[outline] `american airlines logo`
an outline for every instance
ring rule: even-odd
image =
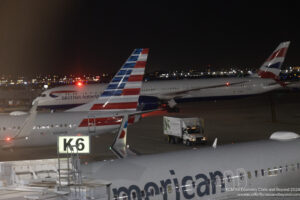
[[[235,176],[233,172],[229,171],[222,172],[220,171],[214,171],[207,173],[209,174],[200,173],[194,176],[185,176],[180,179],[176,177],[175,170],[169,170],[170,178],[164,180],[160,180],[159,183],[151,182],[147,182],[142,189],[136,185],[131,185],[127,187],[112,188],[114,199],[122,199],[126,196],[129,200],[132,199],[149,199],[154,196],[161,195],[163,200],[168,200],[168,194],[175,193],[176,200],[180,200],[182,195],[186,199],[197,199],[200,197],[212,195],[216,194],[218,190],[218,192],[222,193],[226,191],[225,184],[225,180],[226,178],[229,187],[233,187],[238,186],[244,188],[247,184],[247,179],[243,176],[246,176],[244,169],[237,169],[237,176]],[[234,185],[230,185],[231,182]],[[236,181],[237,179],[238,176],[238,181]]]

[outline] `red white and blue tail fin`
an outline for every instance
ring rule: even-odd
[[[74,108],[67,111],[134,111],[137,109],[139,96],[141,90],[144,73],[149,50],[148,48],[139,48],[134,50],[130,56],[113,78],[99,98],[89,103]]]
[[[269,57],[263,64],[260,68],[258,72],[258,75],[262,78],[274,78],[272,79],[278,80],[281,69],[282,64],[284,61],[288,48],[290,44],[290,41],[286,41],[279,44],[279,45],[273,52]]]
[[[128,145],[127,144],[127,133],[128,119],[128,115],[125,115],[123,118],[122,123],[119,130],[118,134],[115,139],[113,143],[110,148],[113,153],[119,158],[124,158],[137,155],[137,153],[130,149]]]

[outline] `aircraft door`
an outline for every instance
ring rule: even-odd
[[[96,131],[96,121],[95,116],[88,116],[88,133],[95,133]]]

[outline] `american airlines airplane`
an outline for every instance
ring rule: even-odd
[[[136,156],[132,154],[126,153],[126,143],[127,123],[122,122],[122,125],[118,135],[118,141],[115,142],[115,148],[119,148],[117,155],[121,154],[126,158],[115,160],[97,162],[85,164],[81,168],[85,180],[94,180],[94,183],[102,184],[106,185],[107,197],[102,199],[126,200],[158,199],[156,200],[205,199],[242,199],[246,197],[252,199],[274,197],[300,197],[300,135],[290,132],[276,132],[271,135],[269,140],[219,146],[214,143],[213,147],[173,152],[154,155]]]
[[[143,106],[151,104],[159,104],[160,101],[168,101],[170,108],[177,104],[173,101],[195,98],[207,98],[212,99],[221,98],[246,96],[259,94],[283,87],[282,84],[279,80],[279,74],[290,42],[281,42],[278,46],[260,68],[256,76],[239,78],[238,77],[222,78],[215,78],[192,80],[174,80],[154,81],[144,82],[141,91],[141,96],[138,103]],[[70,85],[53,88],[45,91],[32,102],[38,101],[38,106],[41,107],[53,109],[62,108],[68,108],[80,105],[91,101],[101,94],[107,86],[106,84],[92,84],[79,87],[75,85]]]
[[[95,135],[118,130],[124,114],[130,115],[130,124],[138,121],[141,112],[137,111],[138,102],[148,53],[148,49],[135,49],[131,55],[104,90],[99,97],[83,105],[58,113],[44,113],[36,111],[37,103],[35,103],[30,113],[19,113],[12,115],[0,115],[0,140],[3,144],[2,147],[27,146],[38,146],[56,144],[58,135],[80,134],[87,135]]]

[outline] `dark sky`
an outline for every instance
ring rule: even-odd
[[[64,74],[113,73],[119,68],[135,47],[150,47],[150,53],[147,68],[148,73],[155,70],[182,69],[189,66],[200,69],[208,65],[213,67],[228,66],[252,66],[258,68],[281,41],[289,40],[292,42],[284,65],[300,65],[300,59],[298,55],[300,51],[299,4],[295,1],[232,1],[228,0],[220,1],[178,1],[162,1],[155,3],[151,1],[86,1],[72,0],[68,1],[58,0],[0,0],[0,75],[9,73],[28,76],[38,74]]]

